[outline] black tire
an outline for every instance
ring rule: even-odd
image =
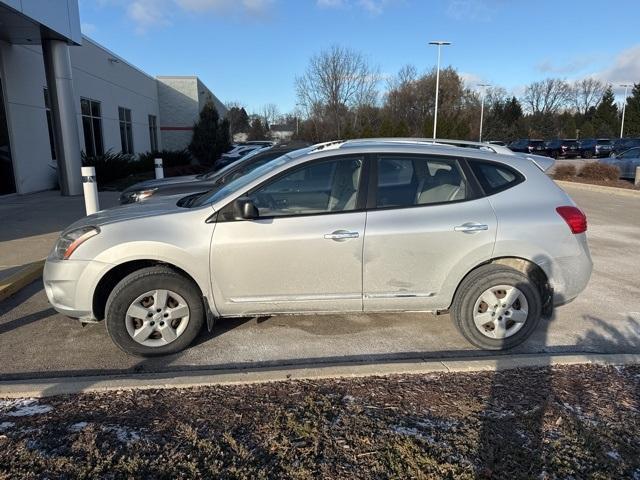
[[[114,343],[127,354],[144,357],[158,356],[176,353],[184,349],[190,345],[199,333],[203,325],[205,314],[202,297],[199,288],[194,282],[169,267],[161,266],[154,266],[135,271],[124,278],[115,286],[108,298],[105,310],[105,321],[107,330]],[[136,298],[146,292],[160,288],[171,290],[183,297],[189,308],[189,321],[185,330],[180,336],[170,343],[162,346],[154,347],[145,346],[133,340],[127,331],[125,321],[127,309]]]
[[[460,284],[454,298],[450,311],[451,316],[456,326],[465,338],[474,345],[485,350],[504,350],[512,348],[524,342],[538,326],[542,313],[542,303],[540,291],[536,284],[525,274],[504,265],[490,264],[479,267],[470,273]],[[475,304],[478,299],[488,288],[500,285],[506,285],[517,286],[526,298],[529,308],[528,316],[521,329],[505,339],[496,339],[485,336],[475,326],[473,318]]]
[[[582,157],[586,159],[590,159],[593,158],[594,155],[593,154],[591,151],[585,151],[582,156]]]

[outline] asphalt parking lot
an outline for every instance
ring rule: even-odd
[[[400,359],[457,357],[483,354],[467,343],[455,329],[447,315],[405,314],[306,316],[280,316],[219,321],[213,333],[203,332],[195,346],[175,356],[145,360],[124,355],[111,343],[103,324],[83,326],[76,321],[57,314],[48,304],[40,282],[36,282],[0,305],[0,380],[42,377],[232,368],[246,368],[328,362],[385,361]],[[556,310],[552,318],[543,322],[530,341],[507,354],[576,352],[587,353],[640,353],[640,207],[640,198],[588,191],[568,186],[567,190],[587,214],[589,221],[589,240],[594,261],[594,272],[587,290],[574,302]]]

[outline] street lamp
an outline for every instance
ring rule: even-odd
[[[484,102],[486,94],[486,88],[492,85],[488,84],[480,84],[477,86],[482,87],[481,102],[480,124],[479,135],[479,142],[482,142],[483,124],[483,120]]]
[[[618,86],[626,88],[625,89],[623,104],[622,117],[620,134],[620,138],[623,138],[624,122],[625,119],[626,105],[628,90],[628,88],[632,86],[631,84],[621,84]]]
[[[439,82],[440,61],[441,57],[441,47],[444,46],[451,45],[451,42],[445,41],[430,41],[428,45],[434,45],[438,47],[437,67],[436,84],[435,105],[434,116],[433,139],[434,144],[436,139],[437,125],[438,104]]]

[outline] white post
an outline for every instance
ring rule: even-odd
[[[637,166],[635,170],[635,175],[634,184],[636,187],[640,187],[640,166]]]
[[[625,85],[620,85],[625,87],[625,91],[624,95],[623,104],[622,116],[621,123],[620,138],[623,138],[624,126],[626,107],[626,105],[628,90],[629,85],[627,84]]]
[[[439,85],[440,62],[441,52],[441,46],[442,45],[438,44],[437,68],[436,82],[435,103],[434,117],[433,136],[433,141],[435,144],[437,129],[437,123],[438,107]]]
[[[81,172],[86,214],[90,215],[99,211],[99,202],[95,168],[93,167],[81,167]]]
[[[479,142],[482,142],[483,119],[484,105],[484,98],[485,94],[483,89],[483,92],[481,98],[481,112],[480,119],[479,138]]]
[[[163,179],[164,177],[163,167],[162,158],[156,158],[154,162],[155,164],[155,175],[156,179]]]

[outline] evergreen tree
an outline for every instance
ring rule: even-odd
[[[631,96],[627,98],[625,114],[624,136],[629,137],[636,137],[640,136],[640,83],[638,83],[633,85]]]
[[[250,127],[248,115],[244,107],[233,107],[229,109],[227,117],[229,119],[230,129],[231,134],[234,135],[241,132],[248,132]]]
[[[221,126],[218,113],[212,101],[207,101],[199,115],[198,121],[194,124],[192,139],[188,147],[190,152],[201,164],[212,165],[220,156],[223,153],[229,149],[229,132],[228,121],[226,124],[226,131]]]
[[[597,107],[593,118],[593,122],[596,133],[595,135],[607,137],[613,136],[619,127],[619,119],[618,108],[615,102],[615,98],[611,86],[609,86],[602,96],[602,99]]]
[[[580,137],[584,139],[591,138],[595,137],[595,130],[593,124],[589,121],[585,121],[587,122],[582,123],[580,130]]]
[[[261,140],[267,140],[267,132],[260,118],[255,118],[252,122],[249,129],[248,134],[248,140],[252,141]]]

